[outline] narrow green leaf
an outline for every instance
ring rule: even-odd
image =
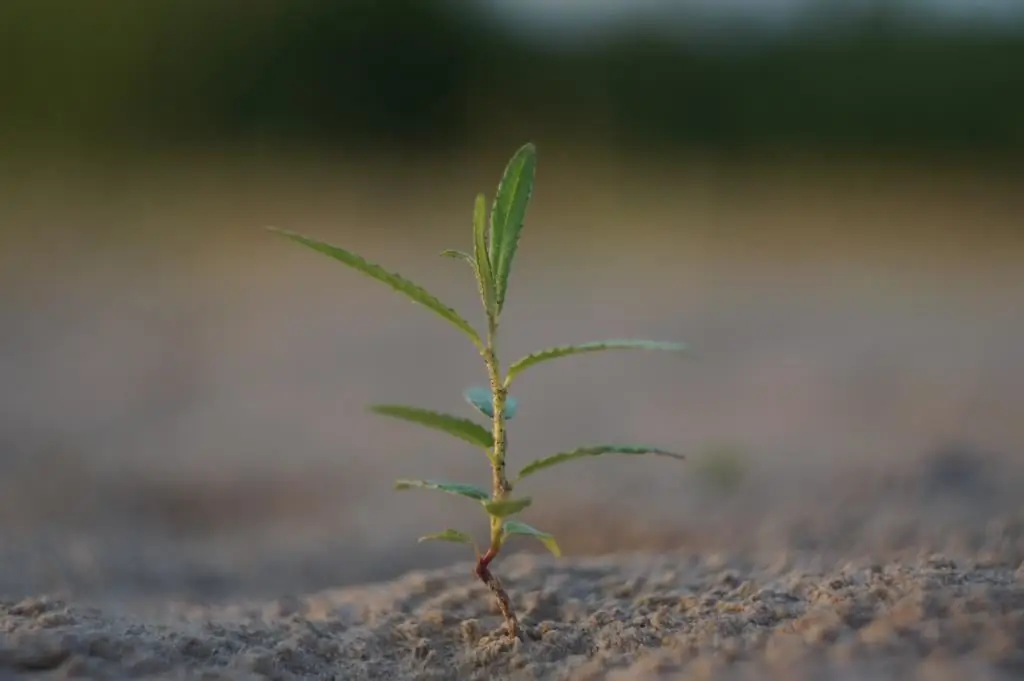
[[[475,445],[488,449],[493,446],[493,434],[477,423],[470,420],[442,413],[410,406],[387,404],[379,404],[369,407],[373,412],[415,423],[447,433]]]
[[[489,388],[481,387],[472,387],[464,391],[464,397],[466,401],[483,414],[489,418],[493,419],[494,414],[493,405],[493,394]],[[505,401],[504,414],[505,419],[509,420],[513,419],[517,411],[518,405],[518,401],[510,395],[506,395]]]
[[[518,150],[508,162],[497,190],[492,209],[489,249],[490,261],[495,283],[497,313],[501,312],[505,299],[512,262],[515,256],[527,209],[532,193],[536,168],[536,149],[532,143],[527,143]]]
[[[492,270],[488,252],[487,237],[487,217],[486,198],[481,192],[476,198],[474,208],[474,238],[475,266],[482,302],[489,320],[493,324],[497,318],[497,312],[495,298],[496,294]]]
[[[466,533],[454,529],[448,528],[441,532],[429,534],[421,537],[417,540],[420,542],[429,541],[444,541],[467,544],[475,547],[475,542],[471,536]]]
[[[561,551],[553,535],[540,531],[525,523],[513,520],[509,520],[504,523],[504,530],[503,543],[511,535],[521,535],[530,536],[539,540],[555,557],[561,557]]]
[[[609,340],[548,348],[528,355],[512,363],[507,371],[506,385],[510,384],[515,376],[533,365],[556,358],[599,351],[631,349],[636,350],[655,350],[677,352],[684,352],[688,350],[688,345],[681,343],[656,341],[637,339],[611,339]]]
[[[610,454],[632,455],[653,454],[683,460],[686,456],[658,448],[645,446],[615,445],[595,445],[581,447],[573,450],[560,453],[536,460],[525,466],[518,474],[516,482],[540,470],[568,461],[580,458]]]
[[[395,481],[395,490],[406,490],[415,488],[436,490],[473,499],[480,502],[487,501],[489,497],[488,493],[480,487],[471,484],[459,483],[454,483],[431,480],[414,480],[403,479]]]
[[[463,251],[455,249],[446,249],[440,253],[441,256],[456,259],[461,259],[470,265],[476,271],[476,263],[474,257]]]
[[[335,259],[369,276],[390,286],[397,291],[404,294],[413,301],[423,305],[451,323],[465,333],[479,349],[484,347],[478,334],[472,326],[453,309],[440,302],[437,298],[418,285],[394,273],[389,272],[378,265],[369,262],[357,254],[294,232],[274,227],[266,228],[289,239]]]
[[[532,504],[532,498],[528,497],[514,499],[506,499],[498,501],[490,501],[482,502],[484,507],[488,514],[494,517],[503,518],[519,512]]]

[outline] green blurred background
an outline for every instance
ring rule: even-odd
[[[947,519],[925,504],[957,503],[983,518],[993,504],[1014,507],[1024,428],[1016,411],[1024,398],[1024,198],[1020,160],[1024,151],[1024,14],[1014,2],[594,3],[269,0],[7,0],[0,5],[0,479],[1,592],[64,588],[90,593],[225,595],[295,590],[391,576],[409,567],[452,561],[452,550],[414,544],[417,535],[462,521],[460,501],[390,491],[393,476],[488,479],[484,460],[443,438],[366,414],[367,401],[402,401],[459,412],[463,387],[484,381],[479,360],[457,333],[373,282],[261,231],[269,223],[337,241],[413,278],[478,321],[475,290],[466,270],[436,253],[469,244],[473,195],[493,190],[507,157],[527,139],[539,148],[538,184],[512,280],[503,348],[516,356],[548,344],[633,335],[690,341],[696,351],[689,359],[623,353],[574,359],[522,379],[511,456],[524,458],[591,441],[644,441],[693,453],[693,465],[613,460],[569,466],[534,485],[539,501],[526,518],[558,533],[569,553],[676,546],[789,546],[808,533],[838,548],[880,541],[893,518],[910,518],[941,538]],[[837,536],[820,527],[823,504],[860,519]],[[910,480],[926,497],[910,496],[895,480]]]
[[[590,142],[629,148],[640,145],[674,154],[693,149],[726,152],[793,151],[1020,153],[1024,142],[1020,80],[1024,51],[1018,11],[1008,19],[978,3],[975,12],[989,23],[914,9],[914,3],[815,2],[794,17],[779,0],[742,13],[710,10],[707,3],[674,3],[639,4],[634,12],[596,26],[584,20],[623,3],[599,3],[576,11],[498,0],[472,2],[275,0],[152,1],[141,5],[112,0],[90,2],[13,0],[0,9],[0,56],[5,64],[3,130],[8,143],[90,144],[105,150],[243,144],[372,150],[379,145],[436,152],[507,134],[561,137],[568,130]],[[573,25],[545,23],[545,14],[579,16]]]

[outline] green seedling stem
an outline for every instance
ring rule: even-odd
[[[417,407],[389,404],[371,405],[373,412],[447,433],[482,449],[491,465],[491,491],[469,484],[427,479],[396,481],[396,489],[431,489],[471,499],[481,505],[489,520],[489,541],[484,552],[469,533],[450,528],[419,539],[468,544],[476,554],[475,574],[494,596],[510,637],[521,637],[520,625],[506,590],[491,570],[491,564],[512,536],[534,537],[557,557],[562,553],[553,536],[514,518],[533,503],[530,496],[513,496],[514,487],[524,478],[555,465],[580,458],[610,454],[630,455],[653,454],[682,460],[684,456],[656,447],[636,445],[589,445],[543,457],[526,464],[511,481],[507,475],[508,423],[515,415],[519,404],[508,392],[514,380],[528,367],[556,358],[599,351],[625,349],[685,352],[688,348],[682,343],[629,339],[618,339],[552,347],[529,354],[510,364],[503,376],[499,360],[497,343],[501,314],[505,303],[511,269],[533,189],[536,167],[536,149],[531,142],[518,149],[506,166],[488,214],[485,196],[478,193],[473,208],[473,252],[446,250],[441,255],[465,261],[473,271],[486,318],[486,331],[483,336],[462,316],[420,286],[345,249],[287,230],[269,227],[274,232],[343,263],[387,285],[435,313],[463,332],[472,342],[485,363],[489,388],[469,388],[463,396],[476,410],[491,420],[489,429],[469,419]]]

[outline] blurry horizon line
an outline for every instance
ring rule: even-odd
[[[978,0],[969,4],[956,0],[693,0],[683,3],[676,0],[606,0],[596,3],[586,0],[566,0],[553,4],[545,0],[476,0],[478,5],[522,38],[580,44],[606,39],[622,32],[635,30],[664,32],[690,40],[700,38],[711,43],[724,36],[715,29],[728,28],[732,37],[747,39],[755,35],[780,38],[816,25],[821,28],[834,29],[875,17],[912,23],[921,28],[1014,31],[1024,30],[1024,4],[1015,0]]]

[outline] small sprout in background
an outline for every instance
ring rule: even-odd
[[[697,478],[705,483],[711,491],[724,495],[729,495],[734,493],[738,490],[746,475],[746,461],[742,451],[738,448],[729,446],[720,446],[709,449],[695,458],[693,463],[695,467],[694,472]]]
[[[528,368],[552,359],[591,352],[626,349],[683,352],[688,348],[682,343],[629,339],[618,339],[554,347],[535,352],[512,362],[503,375],[496,347],[500,318],[506,300],[512,263],[516,253],[534,183],[536,158],[534,144],[525,144],[511,157],[499,184],[488,216],[485,195],[477,194],[474,205],[472,253],[455,250],[442,251],[441,255],[466,262],[474,273],[487,323],[482,334],[459,314],[418,285],[349,251],[284,229],[269,228],[287,238],[333,258],[389,286],[448,321],[468,337],[484,361],[490,386],[468,388],[463,395],[467,402],[490,421],[489,429],[471,420],[418,407],[388,404],[371,406],[375,413],[443,431],[483,450],[491,465],[491,491],[469,484],[432,480],[400,480],[395,483],[398,490],[418,489],[435,490],[477,501],[489,519],[490,536],[484,552],[468,533],[451,528],[421,537],[419,541],[442,541],[472,545],[477,557],[475,573],[495,596],[511,637],[520,637],[519,625],[507,594],[489,567],[508,540],[514,536],[536,539],[556,557],[562,555],[554,536],[514,518],[533,503],[530,496],[513,496],[513,488],[526,477],[560,463],[607,454],[634,455],[651,454],[683,460],[684,456],[652,446],[594,444],[536,459],[526,465],[510,480],[506,471],[507,447],[506,423],[514,418],[519,402],[508,393],[511,383]]]

